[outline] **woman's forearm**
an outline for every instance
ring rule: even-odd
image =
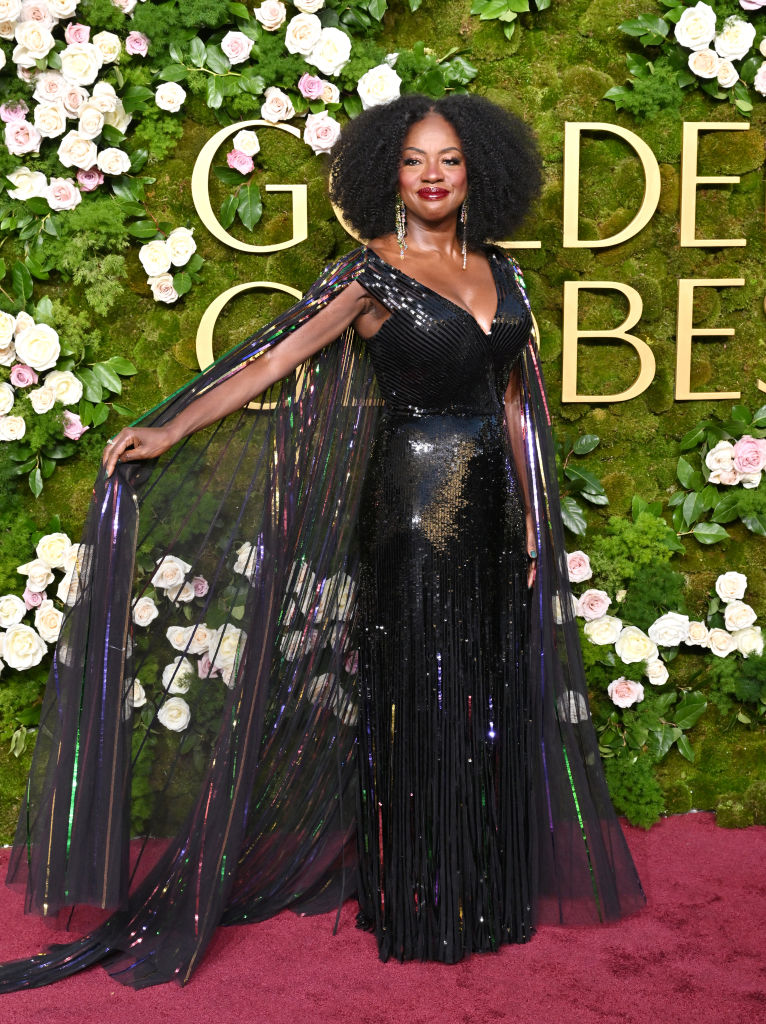
[[[518,479],[521,487],[526,515],[531,515],[532,509],[527,469],[527,457],[524,434],[521,377],[520,369],[517,364],[511,374],[505,396],[505,416],[511,449]]]

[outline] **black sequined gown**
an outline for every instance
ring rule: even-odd
[[[367,345],[384,403],[366,476],[360,518],[361,565],[359,602],[361,739],[359,751],[360,924],[376,932],[381,958],[456,960],[473,951],[495,949],[503,942],[524,942],[531,937],[527,683],[522,665],[528,614],[524,506],[506,432],[503,401],[509,375],[529,336],[531,320],[504,255],[487,251],[497,289],[497,310],[489,334],[463,309],[370,252],[361,282],[391,313]]]

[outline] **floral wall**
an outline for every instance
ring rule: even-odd
[[[542,247],[517,250],[535,309],[557,436],[570,562],[595,721],[617,809],[647,827],[662,813],[716,808],[721,825],[766,824],[766,667],[759,623],[766,614],[766,400],[756,384],[764,374],[763,196],[766,4],[758,0],[547,0],[306,0],[253,5],[219,0],[0,0],[0,537],[0,840],[10,838],[34,738],[40,696],[77,565],[76,542],[105,439],[196,372],[195,335],[203,311],[222,290],[264,278],[304,289],[328,261],[355,245],[338,223],[325,196],[325,155],[345,119],[404,90],[480,92],[530,121],[538,133],[545,164],[545,187],[523,233]],[[571,121],[620,124],[645,140],[660,165],[659,207],[646,228],[622,244],[599,249],[562,246],[564,125]],[[634,331],[651,346],[658,373],[645,393],[627,403],[560,403],[563,283],[605,280],[627,283],[641,295],[644,311]],[[644,189],[639,162],[623,140],[591,133],[581,145],[580,234],[590,240],[612,236],[632,219]],[[290,196],[264,191],[266,183],[307,183],[309,236],[301,245],[264,255],[246,254],[219,243],[198,219],[190,194],[191,170],[201,146],[222,126],[258,117],[298,127],[299,138],[267,130],[240,130],[221,147],[213,162],[209,196],[220,223],[236,238],[268,246],[291,236]],[[674,380],[678,279],[744,278],[743,287],[697,290],[693,326],[735,328],[734,336],[695,340],[690,383],[694,391],[741,391],[739,400],[675,401]],[[698,175],[736,175],[737,183],[698,187],[697,237],[746,239],[746,247],[680,247],[679,210],[682,123],[747,123],[750,130],[701,134]],[[618,342],[602,341],[581,346],[579,383],[582,394],[614,394],[628,387],[637,371]],[[217,323],[214,345],[222,352],[287,306],[284,293],[244,292],[226,306]],[[174,689],[174,715],[152,715],[163,684],[160,670],[135,697],[137,729],[194,733],[195,723],[184,711],[183,687]],[[583,291],[579,314],[582,329],[616,327],[626,314],[618,291]],[[142,604],[135,628],[150,626],[153,609]]]

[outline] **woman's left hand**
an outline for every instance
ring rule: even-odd
[[[537,540],[535,522],[533,513],[531,511],[526,513],[526,549],[529,563],[527,577],[528,588],[532,587],[536,576],[538,552],[537,549]]]

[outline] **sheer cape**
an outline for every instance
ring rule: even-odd
[[[270,392],[271,409],[239,411],[178,445],[158,461],[120,465],[110,480],[99,474],[67,598],[70,608],[58,642],[44,700],[34,758],[7,879],[26,888],[25,910],[50,915],[82,903],[115,909],[104,925],[73,943],[0,967],[0,991],[43,985],[99,961],[121,983],[139,987],[169,980],[188,982],[217,924],[262,919],[288,907],[310,912],[332,909],[355,891],[355,723],[353,611],[357,561],[355,527],[360,491],[379,407],[375,381],[362,341],[351,328]],[[539,549],[529,650],[535,754],[531,768],[536,922],[576,924],[612,920],[642,907],[644,896],[605,785],[592,724],[567,572],[549,413],[533,336],[522,353],[522,403],[528,478],[534,505]],[[299,303],[231,351],[139,421],[160,426],[305,323],[352,281],[363,281],[368,250],[360,247],[329,267]],[[510,261],[527,302],[518,263]]]

